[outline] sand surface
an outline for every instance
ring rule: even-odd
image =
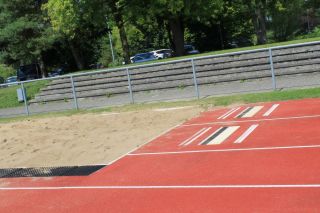
[[[147,142],[151,139],[157,136],[166,130],[191,118],[197,116],[201,112],[201,108],[197,107],[190,108],[178,108],[167,110],[149,110],[133,112],[124,112],[119,114],[111,113],[86,114],[82,115],[64,116],[54,118],[32,119],[11,123],[0,124],[0,168],[33,167],[68,166],[100,164],[107,164],[133,149]]]

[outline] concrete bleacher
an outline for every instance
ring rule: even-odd
[[[197,81],[199,85],[219,84],[229,82],[271,78],[271,71],[269,59],[269,53],[267,49],[256,52],[239,53],[193,59],[196,71]],[[146,91],[169,89],[175,89],[179,87],[186,87],[194,85],[192,66],[191,61],[173,61],[169,63],[163,63],[145,66],[131,67],[129,70],[131,79],[132,89],[134,93]],[[288,76],[299,75],[305,73],[313,73],[320,72],[320,44],[305,44],[304,46],[276,49],[272,50],[275,76]],[[108,71],[101,73],[90,73],[79,76],[73,76],[77,98],[91,98],[104,96],[128,94],[128,81],[126,69],[114,71]],[[52,81],[36,95],[34,99],[29,102],[33,103],[39,103],[72,99],[73,98],[70,77],[62,77]]]

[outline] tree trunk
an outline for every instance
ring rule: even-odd
[[[267,42],[266,29],[266,4],[265,0],[255,0],[255,5],[253,6],[249,4],[250,9],[252,13],[252,20],[257,38],[257,43],[260,44],[264,44]]]
[[[43,60],[43,58],[41,55],[38,60],[39,62],[40,70],[42,77],[43,78],[49,77],[48,76],[48,72],[45,64]]]
[[[173,46],[175,52],[175,56],[181,56],[185,55],[184,44],[184,30],[183,23],[180,17],[175,17],[177,18],[170,19],[169,22],[170,29],[172,34]]]
[[[74,59],[76,63],[78,70],[82,70],[86,67],[84,67],[84,63],[82,58],[78,50],[73,42],[73,41],[68,40],[70,41],[68,41],[70,49],[72,53]]]
[[[165,26],[166,24],[166,28],[168,35],[170,46],[173,50],[175,49],[174,46],[175,46],[173,41],[172,36],[171,30],[169,24],[166,22]]]
[[[126,64],[129,64],[131,62],[130,59],[130,51],[128,41],[124,24],[124,22],[120,9],[117,7],[116,2],[117,1],[112,1],[110,4],[110,8],[114,17],[115,22],[117,27],[119,30],[120,37],[122,45],[124,60]]]
[[[221,48],[222,49],[224,49],[224,41],[222,31],[221,21],[218,25],[219,37]]]

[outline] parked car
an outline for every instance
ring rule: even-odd
[[[28,80],[37,79],[42,77],[40,69],[40,66],[37,64],[30,64],[28,65],[24,65],[19,67],[17,71],[17,80],[19,81],[23,81]]]
[[[197,51],[193,45],[186,44],[185,46],[184,44],[184,47],[186,54],[190,55],[195,54],[199,54],[200,53],[198,49]]]
[[[132,63],[137,63],[150,61],[157,60],[157,59],[153,53],[151,52],[147,52],[149,53],[143,53],[137,54],[134,56],[130,58]]]
[[[161,49],[159,50],[151,51],[157,59],[162,59],[172,57],[173,53],[174,52],[170,49]]]
[[[54,77],[59,76],[64,74],[64,68],[60,67],[61,68],[58,68],[54,70],[53,71],[48,73],[48,77]]]
[[[10,76],[12,77],[8,77],[6,80],[6,83],[13,83],[17,82],[17,76]],[[8,84],[8,86],[9,86],[9,85]]]

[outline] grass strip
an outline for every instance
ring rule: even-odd
[[[178,107],[187,106],[197,106],[202,108],[206,110],[213,107],[222,106],[227,106],[233,104],[243,104],[263,102],[280,101],[293,100],[311,98],[320,98],[320,88],[309,88],[307,89],[298,89],[288,90],[269,92],[246,94],[226,96],[220,97],[212,97],[196,100],[163,102],[151,103],[133,104],[115,107],[109,107],[96,109],[82,110],[71,110],[63,112],[58,112],[46,113],[28,116],[23,116],[12,118],[0,118],[0,123],[4,123],[17,121],[34,119],[43,118],[47,118],[60,116],[70,116],[74,115],[94,113],[109,112],[124,112],[133,111],[148,110],[162,108]]]

